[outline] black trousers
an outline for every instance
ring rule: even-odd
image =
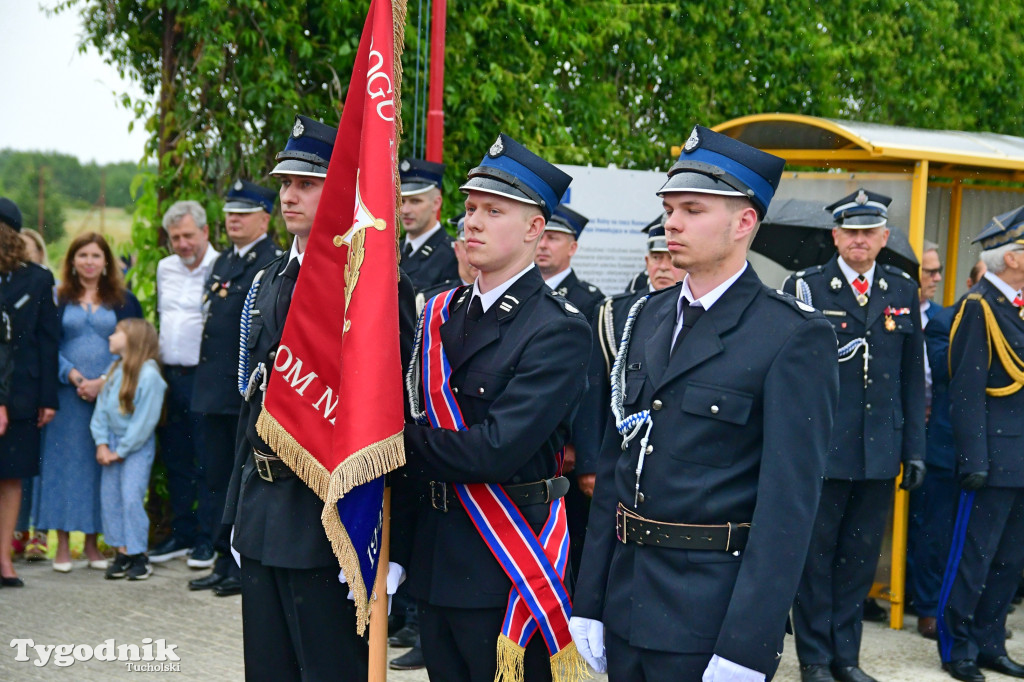
[[[793,606],[793,620],[798,658],[801,664],[833,664],[837,666],[858,666],[862,629],[861,619],[864,601],[873,583],[885,525],[892,504],[893,480],[854,481],[825,479],[807,559]]]
[[[421,601],[418,603],[422,648],[429,678],[433,682],[494,682],[497,665],[496,648],[506,609],[464,609],[433,606]],[[524,682],[547,682],[551,680],[550,658],[542,637],[536,632],[526,647],[524,659]]]
[[[197,414],[200,435],[199,439],[198,460],[201,477],[198,483],[198,499],[197,512],[199,535],[204,538],[212,538],[215,549],[223,555],[228,553],[228,534],[224,533],[221,522],[224,509],[227,489],[230,482],[235,452],[235,442],[238,423],[238,415],[206,414]]]
[[[266,566],[258,561],[243,556],[241,571],[244,657],[246,680],[276,682],[283,680],[365,682],[368,675],[368,647],[366,641],[355,633],[355,605],[347,599],[348,587],[338,581],[338,567],[310,569],[290,569]]]
[[[1005,655],[1005,623],[1008,609],[1024,569],[1024,488],[986,488],[976,491],[961,491],[948,561],[939,598],[938,615],[939,652],[943,662]]]
[[[570,574],[567,581],[574,584],[582,561],[582,553],[590,510],[590,498],[579,489],[577,476],[574,471],[566,475],[569,480],[570,486],[565,498],[568,531],[570,536]]]
[[[706,668],[713,654],[684,654],[651,650],[631,646],[628,641],[605,629],[605,642],[609,682],[660,682],[668,680],[679,682],[700,682]]]
[[[907,566],[907,589],[919,617],[936,617],[938,600],[956,517],[957,504],[960,492],[952,471],[930,466],[922,486],[910,493]]]
[[[195,367],[164,366],[164,375],[167,385],[165,404],[166,422],[158,431],[160,446],[160,456],[167,470],[169,497],[173,516],[172,523],[173,536],[188,546],[193,546],[199,533],[197,517],[194,507],[197,500],[197,491],[200,475],[197,458],[200,447],[198,440],[200,436],[198,416],[190,410],[190,405],[195,373]]]

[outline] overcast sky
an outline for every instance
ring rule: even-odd
[[[115,68],[105,65],[94,49],[80,55],[77,46],[82,32],[77,10],[48,17],[40,6],[52,7],[57,0],[0,0],[0,25],[5,28],[0,50],[0,149],[56,151],[76,156],[84,162],[140,161],[146,137],[140,123],[132,134],[127,131],[133,115],[120,106],[116,93],[138,92],[120,78]]]

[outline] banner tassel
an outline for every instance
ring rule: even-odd
[[[525,649],[514,642],[504,634],[500,634],[497,641],[497,665],[495,675],[495,682],[524,682],[524,661]]]
[[[578,651],[574,642],[554,654],[551,659],[552,682],[579,682],[583,680],[593,678],[585,661]]]

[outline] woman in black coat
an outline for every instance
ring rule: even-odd
[[[25,246],[18,233],[21,226],[21,217],[15,203],[0,197],[0,304],[11,319],[11,341],[9,350],[13,360],[9,400],[6,406],[8,425],[0,440],[0,584],[5,587],[20,587],[22,583],[15,573],[11,558],[11,544],[21,498],[21,479],[37,475],[39,471],[40,429],[54,417],[57,407],[59,323],[53,296],[54,280],[49,271],[28,261]]]

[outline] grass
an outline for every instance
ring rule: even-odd
[[[60,273],[63,260],[69,244],[75,237],[84,232],[94,231],[103,234],[115,252],[121,244],[130,241],[132,216],[123,209],[107,207],[101,214],[98,208],[87,209],[65,208],[65,236],[55,241],[47,241],[47,254],[51,269],[55,274]]]

